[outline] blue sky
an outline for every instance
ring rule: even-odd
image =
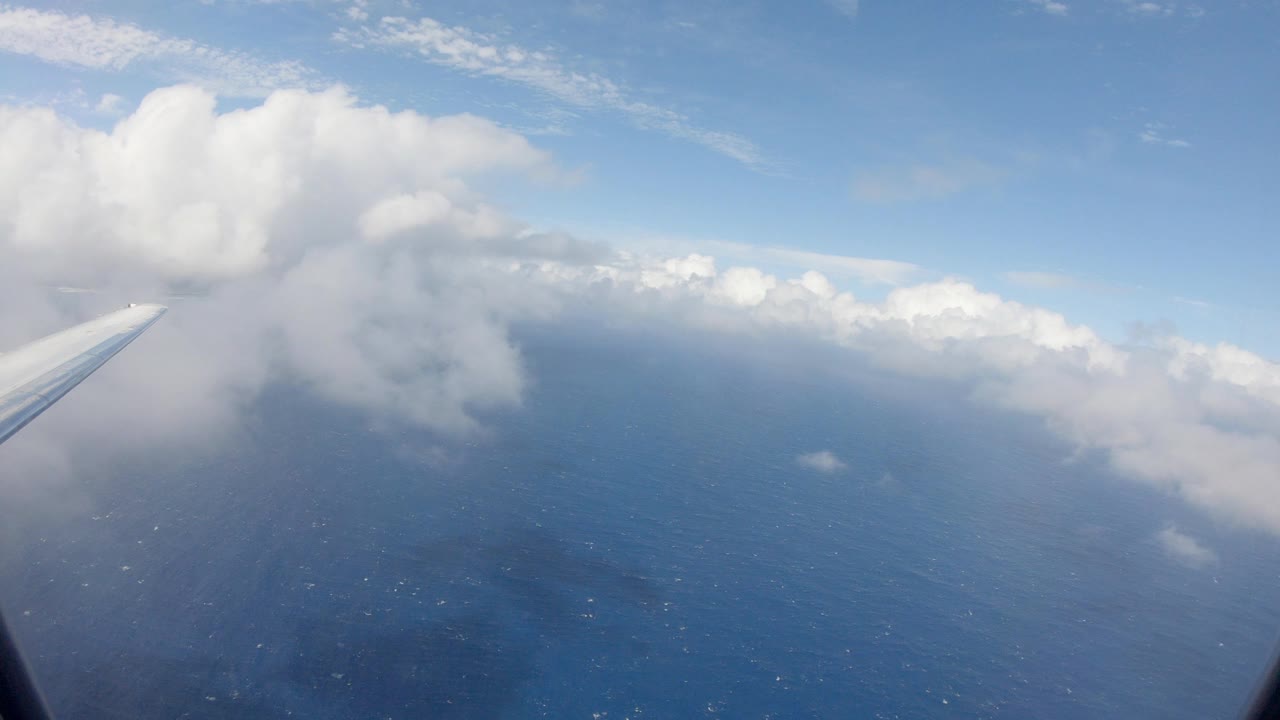
[[[524,133],[579,175],[575,184],[486,188],[511,212],[537,225],[619,245],[694,248],[717,242],[764,246],[906,261],[921,266],[920,278],[959,276],[1005,296],[1057,310],[1115,340],[1124,340],[1131,322],[1169,323],[1195,341],[1231,341],[1274,358],[1280,354],[1273,289],[1279,282],[1275,159],[1280,156],[1275,90],[1280,84],[1279,8],[1275,2],[998,1],[981,3],[831,2],[373,2],[177,3],[163,9],[135,2],[55,3],[40,9],[114,22],[100,43],[70,39],[67,53],[7,41],[0,57],[0,92],[9,102],[53,104],[85,124],[106,127],[153,88],[180,80],[251,73],[259,86],[222,88],[224,105],[252,105],[270,86],[345,84],[364,101],[436,115],[472,112]],[[183,62],[168,62],[145,48],[158,42],[187,42]],[[119,40],[120,29],[130,27],[161,39]],[[105,92],[122,96],[116,108],[96,108]],[[841,283],[870,298],[884,289]]]

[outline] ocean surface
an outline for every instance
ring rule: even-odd
[[[1274,648],[1280,623],[1280,543],[1271,537],[1218,524],[1159,490],[1113,475],[1100,455],[1076,452],[1031,419],[971,403],[965,386],[895,376],[840,353],[783,340],[762,353],[753,341],[598,327],[591,331],[527,327],[519,335],[531,383],[522,409],[483,416],[484,433],[462,439],[436,436],[328,405],[302,388],[276,387],[255,405],[240,442],[194,455],[159,452],[146,462],[108,465],[77,489],[90,500],[24,531],[4,558],[1,597],[58,716],[73,718],[920,718],[1203,718],[1236,717]],[[1214,549],[1220,562],[1196,570],[1171,558],[1153,538],[1171,523]],[[799,454],[833,451],[848,467],[828,474],[800,465]]]

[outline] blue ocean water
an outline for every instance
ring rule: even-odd
[[[1234,717],[1274,648],[1280,621],[1280,546],[1270,537],[1218,524],[1148,486],[1111,475],[1101,457],[1075,454],[1031,418],[998,413],[968,401],[968,388],[895,376],[840,353],[781,338],[764,351],[751,340],[703,339],[641,328],[585,330],[529,327],[519,335],[533,383],[521,409],[485,418],[486,433],[462,442],[396,427],[325,404],[299,388],[276,388],[257,404],[243,442],[198,456],[159,453],[144,464],[107,467],[86,485],[90,507],[23,530],[23,548],[6,555],[1,596],[55,710],[64,717],[567,718]],[[1152,538],[1171,521],[1215,548],[1222,561],[1199,570],[1172,561]],[[849,466],[829,475],[799,465],[798,454],[830,449]]]

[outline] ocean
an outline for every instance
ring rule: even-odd
[[[1280,624],[1280,547],[1272,537],[1215,521],[1160,490],[1113,474],[1100,454],[1076,451],[1033,419],[982,406],[964,384],[900,376],[798,339],[711,337],[652,328],[572,324],[519,330],[530,385],[521,408],[481,416],[483,431],[461,438],[435,435],[327,404],[302,387],[275,387],[253,405],[236,444],[103,466],[78,489],[89,502],[32,528],[4,559],[1,596],[56,714],[71,718],[861,718],[1204,718],[1237,716],[1274,649]],[[1205,542],[1221,559],[1207,567],[1190,568],[1168,555],[1154,537],[1171,523]],[[845,464],[829,473],[800,464],[799,455],[826,450]]]

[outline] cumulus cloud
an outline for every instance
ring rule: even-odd
[[[713,255],[721,262],[741,265],[762,266],[800,273],[816,271],[838,281],[852,280],[869,285],[899,286],[931,274],[926,269],[914,263],[900,260],[818,252],[790,247],[755,245],[718,239],[695,239],[667,236],[651,236],[632,239],[635,244],[646,249],[650,255],[662,255],[678,259],[691,253],[709,258]]]
[[[388,418],[448,433],[472,431],[477,411],[518,404],[525,379],[517,350],[507,336],[509,322],[546,313],[552,301],[535,288],[523,293],[490,268],[494,258],[552,258],[568,263],[583,251],[570,240],[550,242],[485,204],[468,186],[479,175],[512,174],[536,182],[557,172],[549,157],[519,136],[473,116],[431,117],[361,105],[345,91],[278,91],[257,107],[219,114],[211,93],[188,85],[153,91],[109,132],[82,128],[46,109],[0,106],[0,307],[23,309],[4,313],[0,342],[7,346],[81,318],[79,312],[123,299],[159,299],[176,289],[185,291],[166,318],[131,349],[129,362],[113,363],[75,395],[80,412],[64,416],[62,428],[72,438],[108,436],[113,444],[199,437],[230,426],[241,408],[277,378],[303,384],[323,397]],[[101,418],[113,407],[132,408],[127,437]],[[59,286],[97,290],[50,301],[44,288]],[[24,446],[38,440],[39,427],[24,433]]]
[[[368,47],[410,51],[430,63],[473,75],[498,78],[534,89],[578,108],[618,112],[642,128],[656,130],[677,138],[693,142],[754,168],[763,168],[765,163],[754,143],[737,134],[698,127],[678,111],[634,99],[618,82],[597,73],[575,70],[549,50],[531,50],[464,27],[446,25],[432,18],[382,17],[379,22],[339,30],[333,35],[336,41],[358,48]]]
[[[119,71],[141,64],[157,75],[172,79],[193,81],[227,95],[257,97],[279,88],[315,85],[315,73],[297,61],[266,62],[245,53],[219,49],[188,39],[172,37],[145,29],[134,24],[86,15],[69,15],[62,12],[0,5],[0,51],[29,56],[53,64],[108,71]]]
[[[833,473],[847,469],[847,464],[842,461],[832,452],[828,450],[824,450],[800,455],[796,458],[796,462],[802,466],[824,473]]]
[[[24,262],[66,276],[92,266],[117,272],[142,268],[167,280],[205,281],[249,275],[272,266],[293,266],[308,249],[350,236],[384,235],[432,224],[421,204],[433,198],[443,215],[435,219],[440,241],[497,235],[510,230],[460,182],[466,174],[497,170],[539,171],[549,166],[548,157],[519,136],[473,116],[434,118],[357,106],[354,97],[339,89],[323,93],[278,92],[256,109],[217,115],[212,94],[184,85],[152,93],[108,134],[77,128],[44,109],[0,108],[0,141],[6,144],[0,203],[7,248],[24,253]]]
[[[1198,376],[1239,388],[1250,395],[1280,406],[1280,366],[1258,355],[1228,343],[1220,343],[1212,347],[1177,337],[1162,338],[1161,344],[1169,353],[1168,370],[1172,376],[1184,381]]]
[[[1179,531],[1173,526],[1169,526],[1156,534],[1156,540],[1170,557],[1194,569],[1199,569],[1218,563],[1218,558],[1216,553],[1201,544],[1195,539]]]
[[[1025,367],[1051,357],[1066,356],[1090,373],[1123,372],[1128,354],[1103,341],[1090,328],[1069,323],[1062,315],[1011,301],[977,290],[972,284],[951,279],[894,289],[881,303],[858,301],[850,292],[839,292],[826,276],[812,271],[785,281],[752,267],[732,267],[720,272],[710,256],[692,255],[685,258],[654,260],[627,258],[612,264],[568,269],[549,262],[536,270],[556,282],[571,281],[590,284],[603,281],[624,292],[660,291],[667,297],[696,297],[706,301],[708,306],[746,311],[741,317],[770,326],[800,326],[838,344],[870,350],[895,346],[899,338],[932,356],[948,358],[942,364],[956,366],[956,359],[994,369]],[[716,313],[718,321],[733,316]]]

